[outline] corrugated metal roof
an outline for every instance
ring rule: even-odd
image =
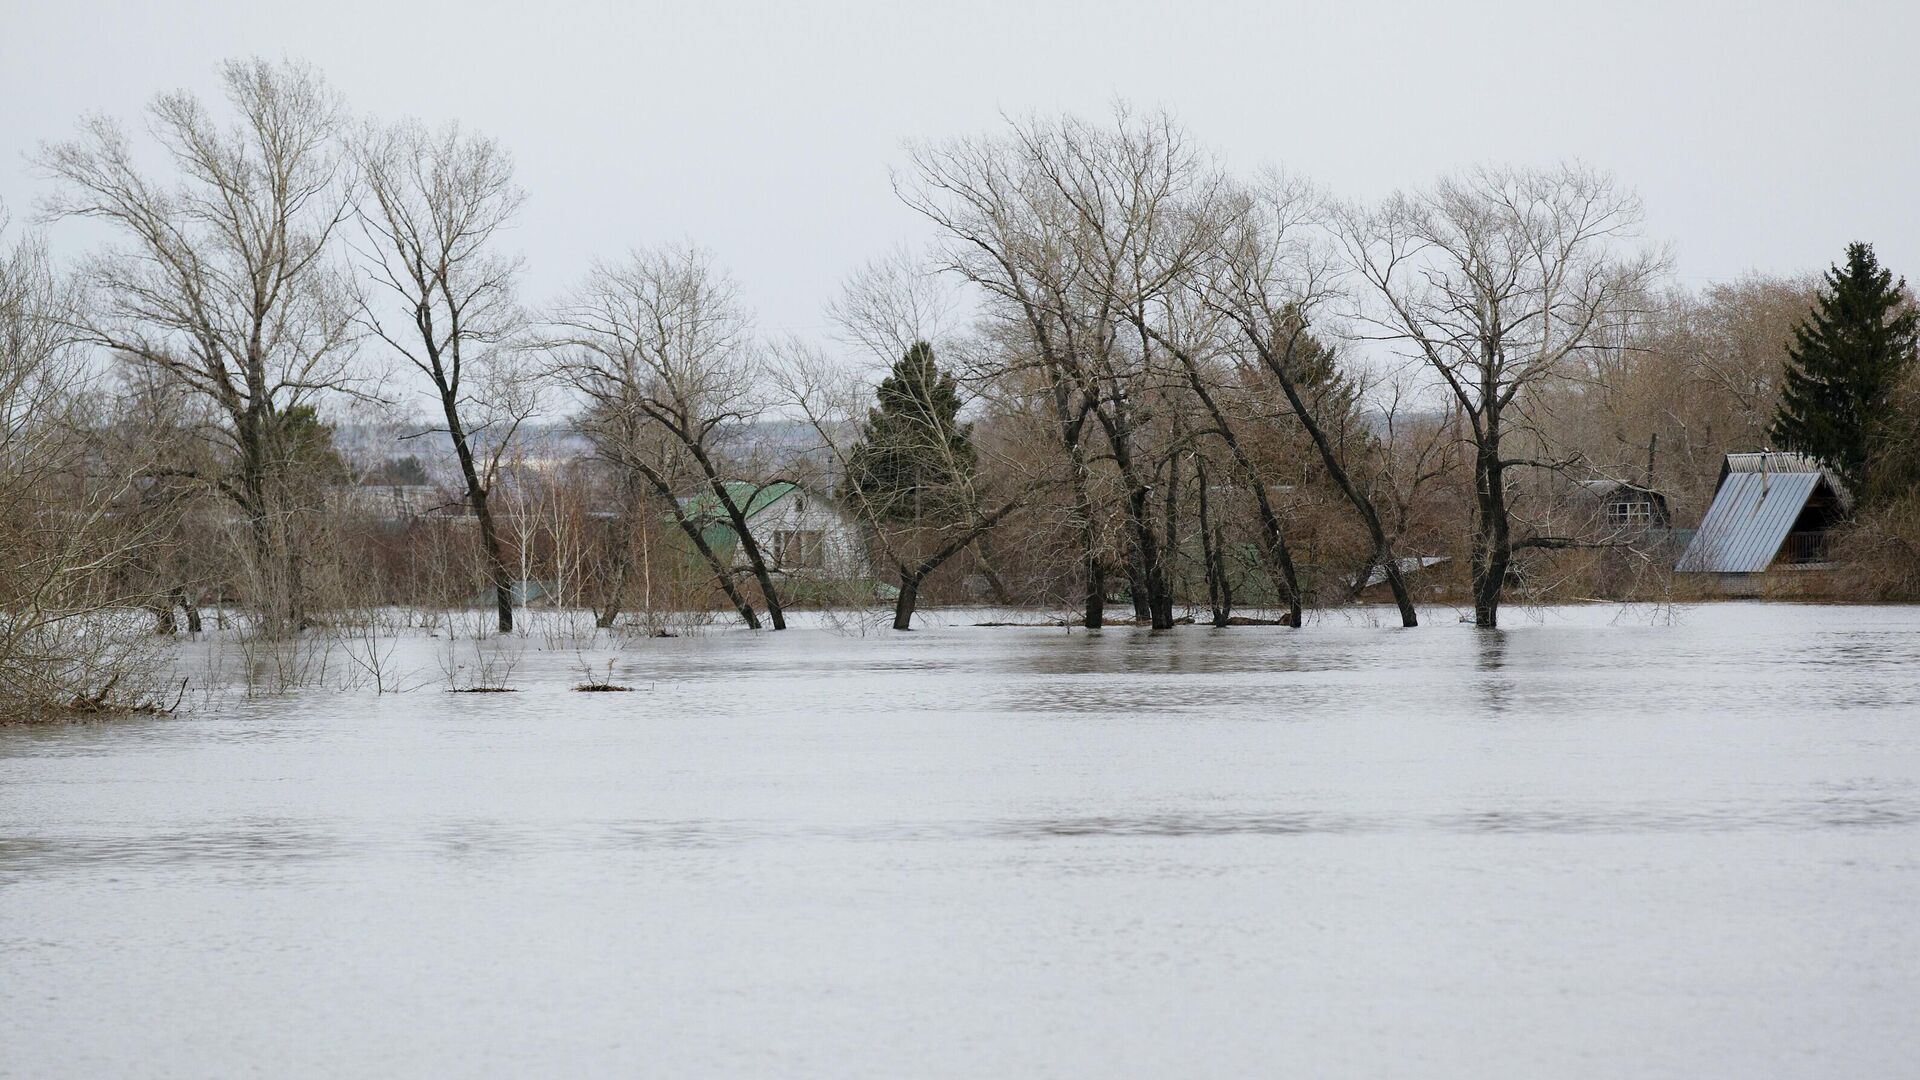
[[[1823,479],[1822,471],[1744,471],[1736,466],[1729,455],[1729,467],[1704,520],[1675,567],[1679,572],[1753,573],[1765,570],[1772,562],[1806,504]],[[1776,460],[1785,455],[1769,455]]]
[[[706,543],[722,559],[730,558],[738,539],[730,519],[720,501],[709,489],[681,500],[682,513],[699,528]],[[794,483],[778,482],[761,485],[745,482],[727,482],[725,486],[730,499],[741,508],[745,517],[751,519],[798,488]]]
[[[1815,459],[1799,453],[1780,451],[1751,451],[1725,454],[1723,472],[1821,472],[1821,467]]]
[[[1779,473],[1802,472],[1823,474],[1831,490],[1844,506],[1851,506],[1851,493],[1834,472],[1809,455],[1782,451],[1758,451],[1726,454],[1721,475],[1738,472]]]

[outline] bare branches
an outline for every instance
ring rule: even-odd
[[[1512,538],[1507,469],[1518,464],[1560,469],[1569,464],[1533,451],[1517,458],[1503,453],[1503,442],[1512,437],[1540,438],[1541,427],[1527,420],[1529,410],[1551,383],[1577,376],[1579,358],[1618,339],[1665,261],[1658,252],[1621,250],[1640,219],[1639,202],[1606,175],[1577,165],[1542,171],[1483,168],[1441,182],[1425,192],[1397,195],[1369,212],[1349,208],[1340,215],[1338,235],[1352,270],[1369,288],[1375,303],[1361,315],[1383,338],[1408,348],[1438,376],[1470,424],[1475,452],[1476,520],[1473,562],[1477,622],[1492,627],[1513,552],[1536,544]]]
[[[642,469],[661,497],[674,504],[674,515],[750,626],[758,621],[732,583],[732,573],[698,535],[696,524],[679,509],[683,478],[691,478],[724,514],[759,585],[774,629],[784,629],[784,616],[769,564],[747,521],[754,491],[740,494],[719,451],[724,438],[761,412],[761,365],[750,334],[750,321],[731,278],[714,266],[708,253],[690,248],[636,250],[620,263],[599,263],[549,317],[545,346],[554,358],[554,373],[587,401],[587,425],[602,450],[626,468]],[[669,447],[669,457],[657,467],[646,461],[646,447]]]
[[[388,128],[368,127],[353,146],[363,181],[357,212],[363,244],[358,246],[369,275],[398,311],[362,299],[361,322],[370,333],[390,346],[428,381],[461,471],[467,504],[477,520],[501,633],[513,628],[512,582],[487,498],[516,433],[537,406],[536,387],[520,337],[527,323],[514,292],[521,261],[495,250],[525,198],[513,179],[511,159],[497,143],[450,125],[435,132],[408,121]]]
[[[124,511],[136,500],[139,463],[101,453],[96,435],[101,417],[89,405],[99,390],[70,331],[82,314],[79,291],[56,274],[38,237],[0,249],[0,543],[9,555],[0,562],[0,720],[16,720],[56,710],[102,711],[155,705],[157,665],[144,628],[123,609],[133,601],[122,586],[123,574],[149,548],[161,514],[133,518]]]
[[[302,65],[257,60],[224,64],[220,74],[232,125],[224,124],[190,93],[163,94],[149,106],[150,128],[173,165],[173,177],[161,180],[142,171],[124,131],[104,117],[87,120],[76,140],[42,147],[38,164],[62,185],[48,207],[54,215],[99,218],[113,225],[123,245],[99,255],[86,269],[96,300],[76,326],[93,343],[184,388],[213,406],[223,421],[215,430],[232,456],[232,478],[217,486],[234,497],[252,524],[255,561],[284,563],[287,593],[270,605],[286,627],[302,623],[297,557],[286,533],[282,481],[300,447],[288,441],[307,406],[325,392],[354,390],[349,364],[354,340],[351,290],[332,262],[332,240],[349,212],[338,139],[341,109],[316,72]]]

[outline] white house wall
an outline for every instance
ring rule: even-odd
[[[831,503],[806,493],[789,493],[750,518],[748,523],[756,540],[771,557],[775,534],[782,532],[816,531],[822,534],[823,569],[809,572],[836,578],[867,578],[871,572],[863,537],[851,518]],[[745,565],[745,553],[736,548],[736,564]]]

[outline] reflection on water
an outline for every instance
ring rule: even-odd
[[[97,868],[111,871],[242,863],[273,865],[318,858],[433,857],[466,860],[562,853],[605,854],[638,849],[703,849],[809,841],[869,843],[941,843],[976,839],[1074,837],[1101,838],[1453,833],[1709,833],[1751,830],[1785,831],[1908,827],[1920,822],[1920,790],[1840,796],[1778,804],[1664,805],[1599,808],[1564,806],[1489,809],[1464,813],[1396,815],[1304,810],[1261,813],[1183,813],[958,821],[893,821],[827,826],[770,821],[724,820],[646,821],[534,826],[478,821],[444,823],[412,837],[361,838],[353,843],[312,825],[276,820],[188,832],[109,835],[16,836],[0,840],[0,882],[8,876]]]
[[[329,832],[312,824],[282,819],[263,819],[187,830],[161,829],[109,834],[65,833],[50,835],[17,834],[0,839],[0,881],[11,873],[44,873],[55,870],[91,868],[111,872],[201,864],[282,864],[291,861],[340,855],[343,842]]]
[[[1488,633],[1433,613],[1417,632],[1328,617],[1304,630],[974,628],[961,619],[910,635],[708,633],[584,657],[642,693],[573,695],[580,652],[528,646],[510,696],[309,694],[218,701],[190,717],[0,732],[0,1075],[235,1075],[271,1060],[282,1074],[653,1073],[668,1075],[1261,1075],[1283,1060],[1312,1075],[1765,1075],[1789,1059],[1816,1075],[1893,1075],[1910,1066],[1920,938],[1910,907],[1920,832],[1920,610],[1725,605],[1626,626],[1611,609],[1548,610]],[[433,645],[403,640],[396,662],[432,669]],[[1658,1057],[1660,1068],[1617,1068],[1621,1046]]]

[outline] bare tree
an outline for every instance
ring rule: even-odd
[[[1621,250],[1640,218],[1639,202],[1605,175],[1576,165],[1547,170],[1478,169],[1422,192],[1396,195],[1371,212],[1347,211],[1340,230],[1346,257],[1378,302],[1367,317],[1380,337],[1409,349],[1440,381],[1463,415],[1472,447],[1475,496],[1471,567],[1476,625],[1496,627],[1503,589],[1517,551],[1575,546],[1577,539],[1529,530],[1515,537],[1513,468],[1562,469],[1573,461],[1553,458],[1550,437],[1528,412],[1539,389],[1568,375],[1583,354],[1619,337],[1614,331],[1664,263],[1655,253]]]
[[[77,292],[55,274],[37,237],[0,250],[0,544],[8,554],[0,563],[0,720],[31,719],[62,711],[101,711],[153,706],[159,658],[145,642],[153,636],[125,610],[145,598],[142,584],[131,582],[158,526],[158,516],[127,513],[138,498],[138,480],[145,462],[99,455],[96,436],[104,413],[93,404],[103,397],[102,380],[89,374],[87,359],[69,331],[81,316]]]
[[[1156,478],[1171,475],[1176,449],[1146,439],[1155,429],[1154,400],[1171,379],[1134,324],[1189,268],[1202,246],[1188,207],[1207,204],[1219,179],[1167,115],[1137,116],[1122,106],[1109,127],[1073,120],[1015,122],[1003,139],[963,141],[913,150],[914,174],[899,186],[903,198],[948,234],[950,266],[980,286],[1025,333],[1052,396],[1061,441],[1073,466],[1077,521],[1086,551],[1087,626],[1100,625],[1104,578],[1094,525],[1089,424],[1104,438],[1104,453],[1120,479],[1136,596],[1157,629],[1172,625],[1172,596],[1168,577],[1169,547],[1157,530],[1151,505]]]
[[[230,127],[187,91],[160,95],[149,108],[149,125],[174,169],[171,178],[147,173],[122,127],[102,116],[88,120],[75,140],[42,147],[37,162],[62,183],[52,213],[106,220],[125,243],[93,259],[87,273],[102,298],[85,325],[91,340],[136,364],[150,366],[206,400],[216,420],[208,435],[224,448],[228,462],[219,474],[197,477],[229,497],[245,517],[257,572],[276,598],[256,597],[269,630],[297,630],[305,620],[296,519],[304,512],[281,488],[306,432],[289,432],[287,418],[324,392],[348,385],[353,305],[343,279],[329,259],[335,231],[349,213],[338,142],[340,107],[316,71],[304,65],[253,60],[222,65],[222,89],[236,120]]]
[[[1056,208],[1031,161],[1031,148],[1017,131],[1004,139],[970,139],[912,149],[912,171],[895,182],[901,198],[942,230],[951,245],[943,252],[949,268],[982,289],[995,312],[1022,347],[1004,354],[1019,368],[982,375],[1031,375],[1048,404],[1056,437],[1067,459],[1071,495],[1070,526],[1079,539],[1084,595],[1083,625],[1093,629],[1103,624],[1107,574],[1095,505],[1090,431],[1092,402],[1075,376],[1087,351],[1112,346],[1111,319],[1098,318],[1099,325],[1087,325],[1080,307],[1061,304],[1073,289],[1078,272],[1065,251],[1051,244],[1048,233]]]
[[[748,521],[749,508],[764,484],[748,484],[744,495],[730,474],[722,444],[728,433],[759,415],[759,363],[734,283],[698,248],[639,250],[619,264],[597,264],[582,285],[551,315],[551,339],[561,378],[587,398],[602,449],[621,467],[638,470],[672,514],[750,626],[759,621],[733,581],[733,573],[702,535],[702,523],[686,512],[680,500],[692,488],[709,493],[730,526],[760,590],[773,629],[785,629],[784,614],[769,562]],[[646,450],[671,447],[671,459],[661,463]]]
[[[1225,316],[1281,391],[1294,417],[1306,432],[1331,479],[1362,522],[1373,546],[1368,562],[1382,569],[1405,627],[1417,626],[1417,614],[1370,485],[1349,467],[1344,442],[1328,424],[1341,418],[1323,415],[1324,400],[1306,374],[1311,352],[1322,346],[1310,333],[1314,318],[1331,293],[1331,276],[1325,252],[1310,238],[1318,224],[1320,198],[1310,187],[1276,176],[1243,197],[1243,206],[1222,233],[1220,246],[1208,268],[1203,289],[1208,303]]]
[[[504,455],[537,402],[514,340],[526,323],[514,293],[521,261],[495,250],[525,198],[514,180],[510,156],[494,141],[451,125],[432,132],[411,121],[363,132],[355,147],[363,181],[359,218],[365,242],[361,250],[373,281],[397,303],[390,315],[371,302],[362,305],[365,326],[428,380],[459,467],[467,506],[477,522],[486,574],[494,595],[499,631],[513,630],[513,581],[489,499]]]
[[[1268,476],[1255,462],[1243,430],[1251,424],[1248,418],[1237,414],[1228,392],[1233,381],[1220,354],[1224,349],[1218,327],[1196,320],[1167,319],[1156,324],[1142,323],[1147,333],[1178,362],[1192,395],[1205,414],[1206,423],[1197,434],[1217,439],[1229,454],[1230,473],[1250,496],[1256,511],[1264,565],[1280,602],[1287,607],[1286,622],[1295,627],[1301,626],[1303,595],[1292,553],[1270,491]],[[1224,574],[1224,563],[1212,552],[1203,552],[1209,575]],[[1202,524],[1203,540],[1210,536],[1210,524]],[[1230,597],[1215,596],[1216,610]],[[1194,332],[1182,332],[1183,325],[1199,327]],[[1202,482],[1204,492],[1204,462],[1201,458]],[[1204,516],[1207,510],[1204,500],[1201,507]]]

